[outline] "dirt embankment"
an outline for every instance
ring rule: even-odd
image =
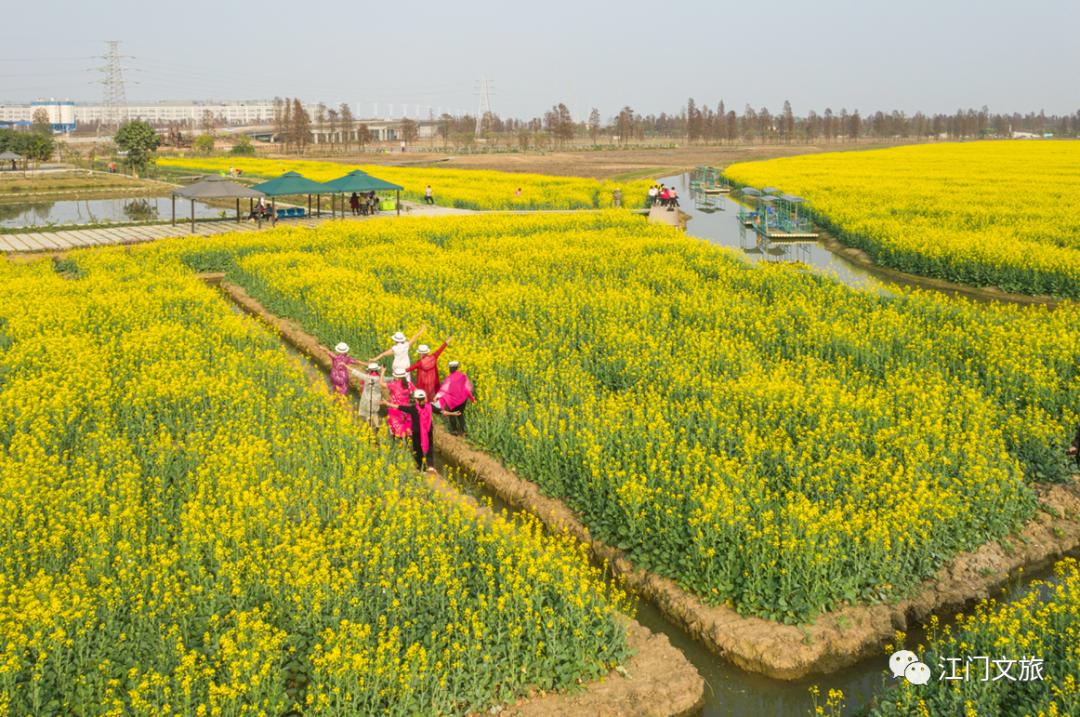
[[[566,531],[587,545],[597,560],[606,561],[631,589],[651,600],[671,620],[715,653],[744,669],[777,679],[792,680],[839,670],[877,652],[898,631],[924,620],[931,614],[951,612],[992,593],[1018,569],[1032,570],[1044,566],[1080,546],[1080,483],[1040,487],[1040,510],[1032,521],[1006,541],[985,544],[974,551],[956,556],[913,592],[913,596],[896,604],[850,606],[819,616],[811,625],[787,625],[756,617],[742,616],[729,607],[708,605],[669,579],[638,568],[619,550],[594,538],[575,513],[562,502],[542,494],[537,485],[515,474],[490,455],[436,427],[436,447],[449,461],[470,471],[507,504],[533,513],[554,531]],[[328,368],[329,352],[294,322],[275,317],[239,287],[223,284],[223,288],[245,309],[261,317],[290,342]]]
[[[608,717],[683,717],[697,713],[704,703],[705,681],[683,654],[663,635],[654,633],[630,618],[621,616],[626,625],[628,643],[633,653],[626,663],[599,680],[582,685],[580,690],[572,693],[535,694],[512,705],[500,713],[525,717],[601,716]],[[330,368],[330,352],[295,322],[275,316],[241,288],[223,281],[224,274],[200,274],[204,281],[218,286],[245,311],[261,319],[293,346],[307,355],[326,370]],[[493,515],[491,511],[438,475],[429,475],[428,479],[436,495],[449,502],[469,504],[490,519]],[[351,375],[350,381],[354,389],[360,390],[359,378]],[[448,437],[441,431],[435,445]]]

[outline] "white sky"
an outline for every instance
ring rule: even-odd
[[[100,101],[99,67],[106,40],[122,40],[129,100],[266,98],[281,95],[331,103],[350,101],[362,116],[403,111],[475,110],[477,81],[483,74],[494,82],[493,110],[505,116],[532,117],[563,100],[580,119],[595,105],[608,118],[626,103],[639,112],[677,112],[689,96],[713,107],[720,98],[740,113],[746,103],[776,111],[788,98],[799,115],[812,108],[946,112],[987,104],[992,111],[1071,113],[1080,109],[1080,0],[981,1],[769,0],[566,2],[317,2],[188,0],[184,2],[14,0],[4,12],[8,29],[0,45],[0,102],[24,102],[41,97]]]

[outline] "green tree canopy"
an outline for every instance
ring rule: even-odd
[[[11,151],[31,160],[46,161],[50,159],[54,151],[55,143],[51,135],[39,132],[30,132],[7,129],[0,129],[0,152]]]
[[[123,124],[116,133],[114,140],[119,149],[127,153],[123,163],[131,169],[136,177],[147,168],[153,161],[153,155],[160,143],[160,138],[149,123],[138,120],[133,120]]]

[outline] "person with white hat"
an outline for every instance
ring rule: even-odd
[[[340,396],[344,396],[348,393],[349,383],[349,365],[356,363],[356,359],[354,359],[348,355],[350,350],[348,344],[341,342],[336,345],[334,350],[329,352],[332,364],[330,375],[332,384],[335,392]]]
[[[388,410],[396,410],[408,417],[411,423],[412,449],[415,462],[418,470],[425,470],[434,471],[433,462],[434,443],[433,430],[433,406],[428,402],[426,392],[418,388],[413,394],[414,404],[401,404],[387,401]]]
[[[376,363],[369,363],[366,374],[363,375],[362,380],[363,385],[360,397],[358,412],[361,419],[372,428],[376,435],[380,424],[380,417],[379,413],[383,395],[388,392],[383,376],[385,369]]]
[[[394,369],[392,380],[387,383],[387,390],[390,400],[382,399],[383,403],[389,404],[407,404],[410,396],[416,388],[408,379],[408,374],[404,370]],[[409,437],[412,427],[409,417],[396,408],[389,408],[387,416],[387,423],[392,436],[396,438]]]
[[[399,369],[406,371],[411,363],[409,356],[410,347],[426,329],[426,326],[422,326],[418,332],[411,338],[407,339],[405,334],[400,331],[396,332],[391,338],[393,342],[391,347],[373,358],[369,359],[369,363],[375,363],[387,356],[393,355],[392,370],[396,371]]]
[[[450,433],[454,435],[464,435],[466,430],[464,412],[468,403],[478,400],[472,383],[466,374],[460,370],[460,362],[455,360],[448,363],[449,373],[440,386],[439,390],[434,399],[434,404],[442,409],[443,414],[449,417],[448,421]]]
[[[405,370],[415,373],[415,383],[417,387],[424,390],[428,395],[433,397],[439,389],[440,379],[437,361],[452,339],[453,335],[445,340],[439,348],[432,352],[426,344],[419,345],[417,351],[419,358]]]

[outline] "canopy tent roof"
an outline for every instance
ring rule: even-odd
[[[325,183],[324,186],[330,188],[336,192],[361,192],[395,190],[403,190],[401,186],[374,177],[361,170],[355,170],[343,176]]]
[[[268,196],[298,195],[332,193],[336,190],[330,188],[326,185],[306,178],[296,172],[290,171],[274,179],[256,185],[252,188]]]
[[[761,196],[761,191],[755,188],[751,187],[746,187],[741,189],[741,193],[746,196]]]
[[[0,152],[0,161],[4,161],[19,160],[23,159],[22,155],[9,151]]]
[[[805,202],[804,198],[798,196],[787,194],[783,194],[779,196],[782,200],[790,203],[794,203]]]
[[[174,196],[178,196],[190,199],[243,198],[260,198],[268,195],[263,192],[216,175],[210,175],[173,192]]]
[[[761,201],[768,202],[776,201],[777,197],[771,195],[761,196]]]
[[[778,188],[774,187],[765,187],[762,191],[766,194],[778,194],[782,191]]]

